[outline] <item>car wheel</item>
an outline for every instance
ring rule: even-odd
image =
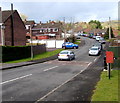
[[[75,59],[75,57],[72,58]]]
[[[73,59],[69,58],[69,62],[70,61]]]
[[[57,59],[60,61],[61,61],[61,59]]]
[[[63,48],[64,49],[66,49],[65,45]]]
[[[75,49],[76,49],[76,47],[72,47]]]

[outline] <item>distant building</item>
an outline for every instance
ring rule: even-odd
[[[34,20],[25,20],[24,22],[26,29],[27,33],[26,31],[26,39],[30,39],[31,35],[30,33],[30,29],[34,27],[36,24]]]
[[[26,45],[26,32],[24,23],[21,18],[18,12],[16,11],[18,10],[12,10],[14,11],[10,10],[6,10],[8,11],[0,11],[2,19],[1,23],[0,24],[1,25],[0,32],[1,30],[0,35],[0,43],[1,45],[10,46],[19,46]]]
[[[89,31],[89,34],[98,35],[102,36],[106,33],[107,29],[91,29],[93,30]]]
[[[57,38],[55,39],[60,39],[62,35],[61,36],[62,32],[62,23],[60,22],[57,23],[53,21],[50,21],[46,23],[41,23],[41,22],[38,24],[33,26],[32,29],[32,35],[33,39],[40,39],[38,40],[45,39],[50,39],[55,38],[53,39]]]

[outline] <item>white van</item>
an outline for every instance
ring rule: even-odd
[[[99,41],[101,37],[102,36],[96,36],[96,40]]]

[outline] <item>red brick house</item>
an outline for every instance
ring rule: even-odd
[[[18,12],[16,11],[18,10],[12,10],[14,11],[8,10],[6,11],[1,11],[2,15],[2,21],[1,26],[2,24],[1,28],[0,37],[0,43],[1,45],[10,46],[21,46],[26,45],[26,31],[24,23],[21,18]]]
[[[44,39],[49,39],[53,38],[60,39],[61,38],[62,30],[62,23],[60,22],[57,23],[53,21],[50,22],[44,23],[39,22],[41,23],[38,24],[33,26],[35,27],[32,28],[32,35],[33,39],[41,39],[39,40]]]
[[[117,37],[118,36],[120,31],[115,29],[112,29],[113,31],[114,36]]]

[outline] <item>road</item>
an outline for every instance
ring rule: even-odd
[[[46,62],[32,65],[28,66],[25,66],[8,70],[3,71],[2,74],[2,83],[0,83],[2,86],[2,97],[3,101],[32,101],[37,103],[37,101],[43,101],[54,93],[60,88],[61,88],[66,84],[82,73],[84,71],[93,63],[100,57],[98,56],[88,56],[88,50],[96,41],[93,39],[82,37],[83,40],[85,40],[85,45],[81,47],[78,49],[70,49],[75,52],[76,58],[75,60],[69,61],[63,61],[53,60]],[[64,99],[63,97],[63,101],[65,100],[69,100],[69,98]],[[72,86],[68,86],[68,89],[72,88],[70,87]],[[67,86],[66,89],[67,91]],[[64,97],[64,95],[62,96]]]

